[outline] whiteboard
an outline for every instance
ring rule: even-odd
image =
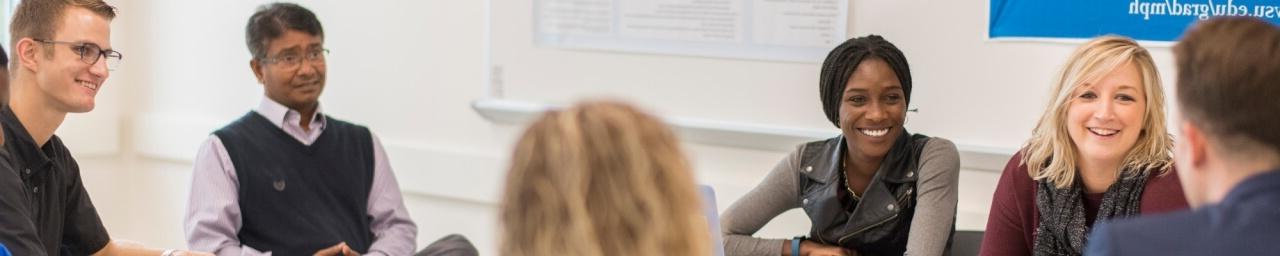
[[[577,49],[593,49],[630,52],[819,63],[829,50],[844,40],[847,29],[848,0],[811,0],[801,1],[779,0],[704,1],[698,0],[533,0],[535,46]]]
[[[637,103],[664,116],[741,124],[773,126],[837,133],[837,129],[824,118],[818,95],[820,64],[702,57],[540,47],[535,44],[532,1],[491,1],[489,9],[489,92],[493,98],[559,105],[590,97],[620,98]],[[1025,142],[1045,106],[1051,85],[1069,54],[1080,42],[991,41],[986,38],[988,2],[979,0],[962,1],[850,1],[848,37],[880,34],[903,50],[909,61],[914,83],[911,107],[920,110],[907,116],[906,130],[950,139],[962,147],[994,149],[1011,153]],[[1171,99],[1172,58],[1166,46],[1151,46],[1151,50],[1163,77],[1167,98]]]

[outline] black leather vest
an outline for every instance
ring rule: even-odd
[[[799,184],[802,207],[812,222],[810,238],[820,242],[855,250],[861,255],[902,255],[905,251],[912,218],[916,207],[916,182],[919,175],[919,158],[924,147],[930,138],[920,134],[912,135],[904,131],[896,140],[857,205],[852,212],[846,211],[845,205],[853,202],[841,202],[838,196],[846,187],[841,176],[842,156],[846,154],[846,141],[842,135],[827,140],[811,142],[805,145],[800,160]]]

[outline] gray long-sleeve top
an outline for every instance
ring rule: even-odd
[[[800,154],[804,148],[798,148],[776,166],[764,180],[752,190],[731,205],[722,216],[721,223],[726,255],[779,255],[789,239],[770,239],[753,237],[753,234],[778,215],[788,210],[801,207],[797,178],[801,169]],[[916,207],[908,237],[907,255],[943,255],[955,217],[958,190],[959,158],[955,145],[950,140],[934,137],[922,149],[919,165],[918,193]]]

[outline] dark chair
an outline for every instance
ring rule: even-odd
[[[985,231],[960,230],[956,230],[953,239],[949,254],[953,256],[969,256],[978,255],[984,232]]]
[[[451,234],[440,239],[432,243],[425,248],[415,254],[415,256],[477,256],[479,253],[475,246],[467,239],[463,236],[458,234]]]

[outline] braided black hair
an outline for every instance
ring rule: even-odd
[[[863,37],[851,38],[833,49],[824,61],[820,76],[820,98],[822,102],[824,112],[829,120],[837,127],[839,127],[839,109],[845,86],[860,63],[869,57],[884,60],[896,74],[904,92],[905,104],[909,106],[912,85],[909,67],[905,56],[896,46],[876,34]]]

